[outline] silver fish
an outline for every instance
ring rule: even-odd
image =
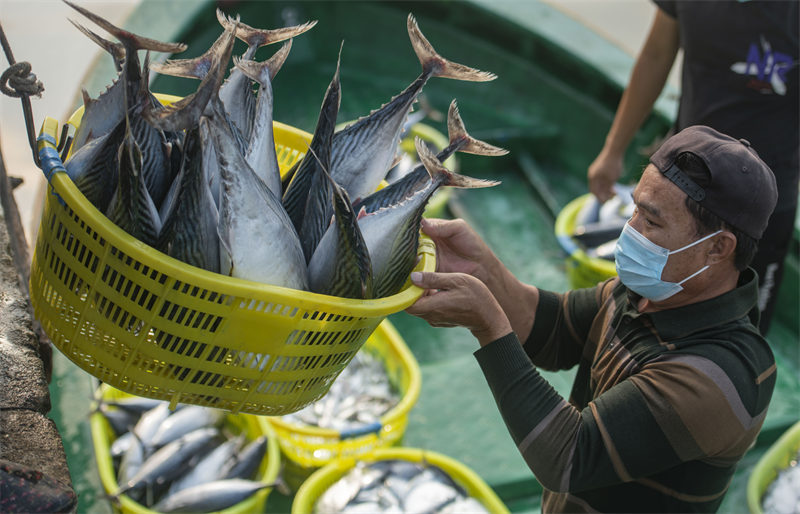
[[[181,409],[167,417],[161,424],[151,438],[152,446],[159,447],[178,439],[190,432],[198,429],[217,426],[222,423],[225,417],[224,411],[197,405],[190,405]]]
[[[402,201],[430,184],[430,175],[424,165],[420,163],[411,171],[398,180],[364,198],[363,201],[356,201],[352,207],[357,211],[363,208],[367,214]],[[458,152],[489,156],[499,156],[506,155],[508,151],[471,137],[468,133],[459,112],[456,100],[452,100],[448,112],[448,128],[449,144],[435,156],[442,163],[454,153]]]
[[[105,212],[116,187],[119,173],[118,169],[117,152],[125,133],[126,125],[123,120],[111,131],[92,140],[78,149],[65,163],[65,168],[70,178],[86,199],[100,211]]]
[[[138,438],[134,432],[129,432],[132,436],[127,449],[122,457],[118,468],[117,477],[118,483],[125,483],[134,477],[141,467],[145,459],[146,452],[144,443]]]
[[[334,75],[325,93],[317,123],[309,148],[299,165],[282,199],[282,204],[293,224],[300,238],[306,262],[310,261],[314,251],[329,225],[333,211],[331,199],[331,188],[330,181],[327,177],[331,162],[331,147],[341,100],[340,68],[341,50],[340,46],[340,55]]]
[[[137,422],[132,431],[136,438],[142,443],[144,447],[150,450],[157,446],[153,441],[155,436],[164,422],[173,414],[169,408],[169,404],[165,402],[160,404],[156,407],[144,413]]]
[[[349,298],[368,299],[373,297],[373,282],[372,267],[369,252],[359,227],[356,215],[344,189],[330,179],[331,187],[333,191],[334,219],[319,242],[308,265],[310,290],[317,293]]]
[[[118,496],[129,491],[140,489],[150,485],[164,484],[181,473],[189,459],[205,447],[209,446],[219,434],[219,430],[215,428],[203,428],[187,433],[182,437],[164,446],[158,450],[144,462],[137,473],[126,482],[121,484],[115,495]]]
[[[258,63],[248,60],[234,60],[238,69],[260,85],[255,112],[245,159],[254,171],[279,199],[282,195],[280,171],[276,153],[273,129],[273,100],[272,81],[284,62],[291,48],[291,39],[272,57],[263,63]]]
[[[123,141],[119,148],[118,156],[119,176],[117,187],[106,211],[106,215],[112,222],[132,236],[150,246],[154,246],[161,228],[161,221],[155,204],[147,189],[144,179],[142,165],[143,158],[141,150],[132,135],[128,124]]]
[[[222,179],[222,191],[218,231],[222,242],[221,255],[221,273],[269,284],[304,290],[308,288],[307,268],[299,238],[286,212],[282,207],[279,200],[254,173],[235,144],[232,132],[227,122],[220,102],[215,98],[216,109],[215,115],[207,119],[203,118],[200,124],[209,123]]]
[[[420,222],[427,202],[440,186],[469,188],[495,187],[499,182],[472,178],[449,171],[438,161],[431,151],[420,138],[416,138],[415,143],[416,149],[425,167],[431,175],[430,185],[402,202],[378,210],[359,219],[359,226],[369,249],[372,260],[375,286],[375,296],[379,298],[396,293],[406,281],[416,261]]]
[[[235,66],[220,93],[220,97],[233,124],[241,133],[246,140],[250,139],[255,116],[256,106],[255,98],[250,87],[250,79]],[[269,30],[255,28],[240,22],[236,28],[236,36],[247,44],[248,48],[242,56],[242,60],[252,60],[256,51],[259,47],[293,38],[316,26],[317,21],[311,21],[300,25]],[[220,24],[227,29],[231,27],[233,23],[232,19],[223,14],[221,10],[217,9],[217,18]]]
[[[471,68],[448,61],[437,53],[421,32],[413,15],[408,14],[407,27],[412,46],[422,65],[422,74],[402,92],[378,109],[335,134],[333,142],[330,172],[335,181],[346,189],[352,200],[363,198],[374,192],[389,170],[394,159],[406,118],[412,105],[430,77],[441,77],[469,81],[488,81],[496,79],[496,75]]]
[[[166,495],[168,496],[185,489],[217,480],[224,477],[222,466],[229,460],[234,457],[242,443],[243,435],[238,438],[224,441],[202,457],[197,462],[187,473],[174,480],[170,486]]]
[[[221,467],[219,476],[224,479],[249,479],[253,477],[262,462],[267,451],[268,439],[266,436],[261,436],[246,445]]]
[[[263,482],[237,479],[229,479],[211,482],[184,489],[166,497],[153,506],[153,510],[164,513],[179,512],[215,512],[238,504],[259,491],[274,486]]]

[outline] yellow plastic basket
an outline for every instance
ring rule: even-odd
[[[294,412],[325,395],[334,380],[384,318],[411,305],[423,292],[409,283],[394,296],[372,300],[344,299],[232,278],[189,266],[140,242],[116,226],[85,199],[65,173],[55,146],[59,122],[46,118],[38,141],[43,170],[50,184],[33,257],[30,282],[31,298],[37,319],[57,348],[76,364],[105,383],[134,395],[228,410],[263,415],[278,415]],[[281,170],[287,170],[302,154],[311,135],[276,122],[274,131]],[[421,236],[416,270],[435,270],[435,248],[429,237]]]
[[[557,216],[554,227],[555,234],[560,246],[567,253],[566,264],[566,272],[571,289],[593,287],[598,283],[617,275],[614,262],[604,259],[587,255],[574,241],[571,236],[575,228],[576,219],[581,209],[591,198],[592,194],[586,194],[576,198],[567,204]]]
[[[266,436],[268,441],[266,454],[258,470],[257,479],[266,484],[275,483],[280,469],[280,452],[276,435],[271,425],[264,418],[246,414],[227,415],[225,423],[226,428],[236,434],[244,433],[249,440],[254,440],[261,436]],[[110,448],[114,438],[114,433],[109,423],[99,411],[91,415],[90,423],[95,456],[102,485],[107,494],[113,495],[118,489]],[[249,498],[219,513],[223,514],[245,514],[253,512],[263,512],[267,497],[272,488],[265,488]],[[119,496],[118,501],[112,501],[115,510],[127,514],[156,514],[151,510],[124,494]],[[131,396],[104,384],[101,388],[101,398],[106,401],[116,400]]]
[[[771,483],[775,480],[779,472],[787,468],[792,460],[795,459],[800,449],[800,420],[783,433],[773,445],[765,452],[751,472],[747,485],[747,500],[749,511],[753,514],[763,514],[762,505],[762,499]]]
[[[377,448],[399,444],[407,426],[409,412],[418,400],[421,387],[421,374],[418,363],[398,332],[388,320],[384,320],[366,342],[363,349],[380,359],[385,365],[390,382],[402,393],[401,401],[386,413],[378,422],[350,431],[344,432],[290,422],[279,417],[268,418],[278,436],[278,440],[286,462],[284,475],[289,486],[296,490],[311,473],[339,457],[359,457]]]
[[[335,460],[312,474],[310,478],[304,482],[295,496],[292,506],[292,514],[311,514],[317,501],[324,492],[353,468],[358,460],[368,462],[397,459],[418,463],[426,463],[437,466],[444,471],[471,496],[480,501],[491,514],[508,514],[509,510],[490,487],[472,470],[454,459],[439,453],[413,448],[401,448],[380,448],[359,460],[354,457],[342,458]]]

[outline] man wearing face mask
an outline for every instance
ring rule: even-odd
[[[407,310],[436,326],[465,326],[482,345],[475,353],[509,431],[524,459],[544,488],[542,512],[714,511],[719,507],[739,460],[753,443],[764,420],[776,379],[774,357],[758,330],[757,277],[748,266],[778,197],[773,173],[746,141],[734,139],[704,126],[690,126],[672,137],[653,155],[633,195],[637,210],[622,232],[615,254],[619,276],[591,288],[556,294],[519,282],[464,221],[426,220],[422,228],[437,243],[436,273],[412,273],[412,281],[429,291]],[[568,402],[535,369],[566,369],[579,366]]]

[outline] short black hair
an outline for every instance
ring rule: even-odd
[[[685,200],[685,205],[696,221],[697,231],[697,236],[702,236],[721,229],[731,232],[736,238],[737,243],[735,251],[734,265],[738,271],[743,271],[748,267],[756,253],[758,241],[740,230],[732,226],[713,213],[701,206],[698,202],[687,196]],[[689,152],[684,152],[678,155],[675,162],[677,166],[702,188],[711,183],[711,174],[704,161],[697,156]]]

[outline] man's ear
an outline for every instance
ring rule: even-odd
[[[714,264],[728,260],[734,261],[735,251],[737,244],[737,238],[733,233],[723,230],[722,232],[713,238],[712,243],[707,256],[707,264]]]

